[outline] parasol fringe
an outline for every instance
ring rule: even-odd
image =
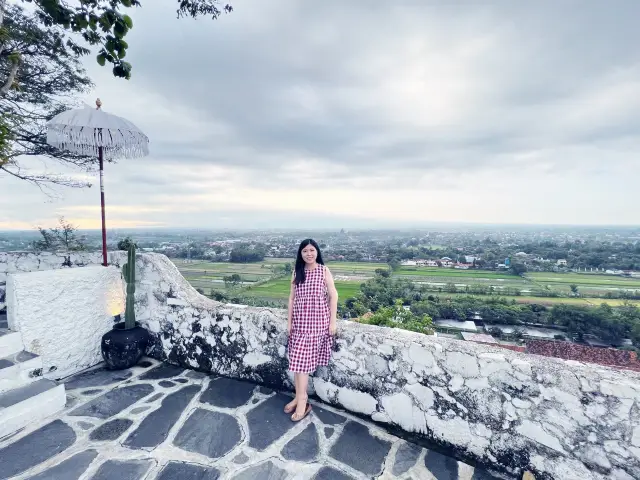
[[[148,143],[148,137],[141,132],[128,130],[73,126],[54,124],[49,126],[47,133],[47,143],[61,150],[69,151],[80,155],[93,156],[98,156],[99,147],[102,146],[105,160],[110,160],[118,158],[139,158],[149,154]]]

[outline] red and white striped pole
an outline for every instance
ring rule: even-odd
[[[108,266],[107,259],[106,225],[105,208],[104,182],[103,173],[103,147],[99,146],[98,150],[99,158],[100,185],[101,205],[102,231],[102,242],[103,264],[106,268],[107,264]],[[102,104],[99,98],[96,103],[98,111]]]
[[[107,255],[106,232],[105,205],[104,185],[103,178],[103,148],[101,145],[99,148],[99,156],[100,178],[100,185],[101,205],[102,227],[102,244],[103,262],[103,266],[107,266]]]

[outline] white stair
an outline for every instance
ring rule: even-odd
[[[27,351],[22,351],[15,354],[0,359],[0,394],[25,385],[42,377],[42,358]]]
[[[44,378],[4,393],[0,394],[0,439],[20,429],[33,422],[37,422],[63,409],[66,403],[66,397],[64,385]]]
[[[11,355],[16,354],[23,350],[23,345],[22,338],[19,332],[17,332],[2,328],[0,328],[0,358],[7,357]]]
[[[3,318],[0,318],[0,439],[15,432],[31,423],[39,421],[62,410],[66,403],[66,397],[64,385],[42,377],[42,359],[37,355],[24,351],[23,341],[20,332],[8,330]]]

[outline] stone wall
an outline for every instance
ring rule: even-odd
[[[499,468],[509,477],[530,470],[540,479],[575,480],[640,478],[640,375],[551,358],[533,356],[485,345],[348,322],[340,322],[333,362],[315,375],[310,383],[310,392],[325,401],[455,451],[468,460]],[[191,287],[167,258],[160,255],[140,255],[137,263],[141,280],[136,296],[138,317],[152,333],[155,340],[149,352],[154,357],[187,367],[260,382],[276,388],[293,388],[286,361],[286,318],[284,310],[224,305],[201,296]]]
[[[65,268],[71,268],[89,265],[97,265],[102,263],[102,254],[97,252],[93,253],[72,253],[68,254],[58,253],[43,253],[37,254],[29,252],[0,252],[0,312],[5,308],[6,296],[6,283],[8,274],[24,272],[44,271]],[[115,252],[109,255],[119,256],[120,252]]]
[[[491,346],[348,322],[339,322],[335,352],[331,365],[317,372],[310,383],[310,392],[325,401],[404,432],[415,440],[438,445],[464,458],[501,471],[508,478],[520,477],[525,470],[533,471],[538,479],[578,480],[601,479],[629,480],[640,477],[640,374],[559,359],[528,355]],[[137,318],[152,333],[153,341],[148,353],[158,359],[208,372],[256,381],[277,388],[292,389],[292,378],[287,372],[286,349],[286,316],[283,310],[222,304],[203,297],[192,288],[169,259],[158,254],[143,254],[136,260],[139,281],[136,293]]]
[[[15,273],[8,276],[7,291],[8,325],[11,330],[20,332],[25,350],[41,356],[44,377],[55,379],[63,378],[100,363],[102,359],[100,342],[103,334],[112,328],[114,315],[124,312],[125,294],[120,269],[113,266],[106,267],[95,265],[77,269],[58,269],[46,271]]]

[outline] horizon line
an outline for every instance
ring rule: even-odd
[[[640,224],[582,224],[560,223],[498,223],[476,222],[444,222],[443,221],[415,224],[388,224],[377,226],[372,225],[367,227],[361,226],[351,227],[347,224],[319,227],[286,227],[282,226],[266,227],[245,227],[241,226],[233,227],[206,227],[190,226],[178,227],[164,226],[114,227],[107,227],[107,232],[116,230],[123,231],[155,230],[210,231],[216,232],[241,231],[320,231],[335,230],[370,231],[405,230],[403,229],[420,230],[441,226],[452,227],[481,227],[556,228],[575,228],[628,229],[640,229]],[[37,233],[37,226],[32,229],[0,229],[0,233],[7,232],[15,233],[28,232]],[[88,232],[101,232],[101,228],[77,228],[77,231]]]

